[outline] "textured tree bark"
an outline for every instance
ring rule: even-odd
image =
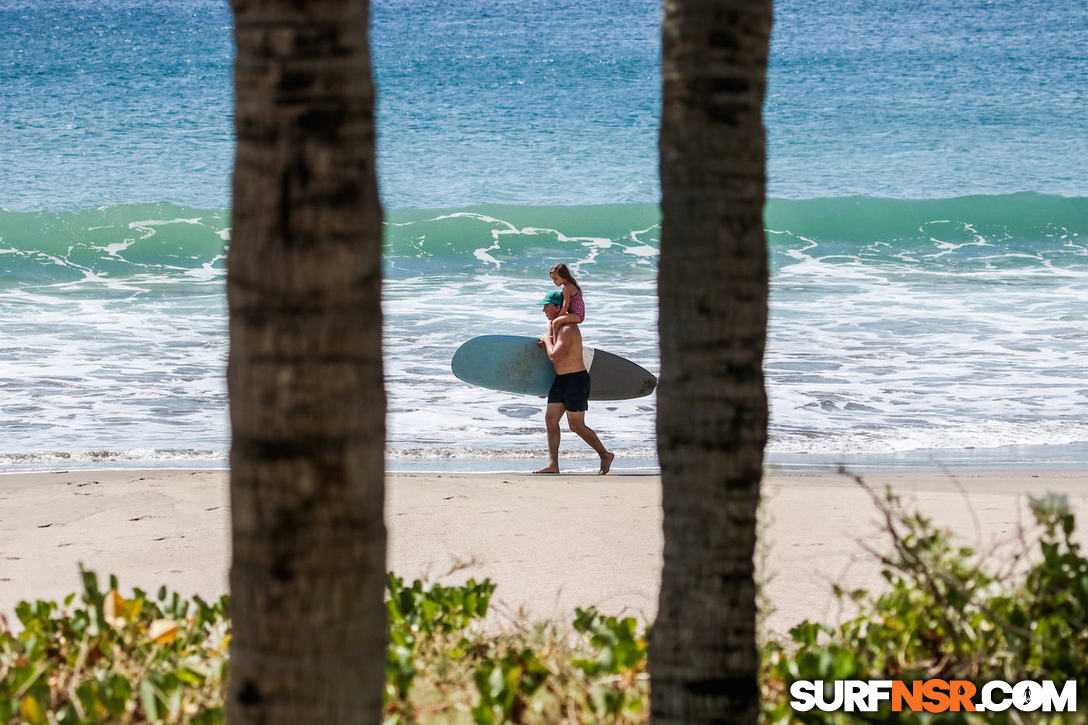
[[[228,713],[230,723],[379,722],[384,674],[384,607],[385,531],[383,519],[384,395],[381,352],[381,216],[375,170],[374,92],[370,69],[367,0],[233,0],[236,39],[236,157],[233,184],[233,228],[228,260],[230,343],[228,374],[232,433],[231,466],[233,561],[230,576],[234,628]]]
[[[757,723],[758,706],[754,563],[757,509],[768,414],[762,367],[767,322],[768,264],[762,213],[765,194],[765,136],[761,118],[772,15],[771,0],[666,0],[663,24],[663,99],[660,145],[662,227],[659,278],[661,361],[657,430],[663,489],[665,548],[659,608],[650,651],[652,718],[660,723]]]

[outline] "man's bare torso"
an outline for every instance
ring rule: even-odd
[[[559,354],[551,359],[557,374],[566,374],[585,370],[582,341],[581,335],[576,324],[566,324],[559,327],[556,333],[556,347]]]

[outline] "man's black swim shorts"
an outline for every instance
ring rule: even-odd
[[[568,412],[580,412],[588,410],[588,400],[590,392],[590,376],[587,370],[577,372],[557,375],[550,389],[548,397],[548,403],[562,403]]]

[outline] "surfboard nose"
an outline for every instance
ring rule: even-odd
[[[640,397],[652,394],[657,386],[657,379],[651,373],[649,379],[645,380],[642,386],[640,387],[639,392],[635,397]]]

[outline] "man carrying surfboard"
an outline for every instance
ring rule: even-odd
[[[555,370],[556,377],[549,392],[545,419],[549,452],[549,464],[534,473],[541,474],[559,474],[560,419],[566,414],[570,431],[579,436],[599,454],[601,462],[599,472],[602,476],[608,472],[615,455],[606,449],[594,431],[586,425],[584,420],[590,391],[590,376],[583,359],[582,337],[577,324],[562,325],[553,332],[550,324],[559,314],[563,301],[562,292],[552,291],[542,300],[543,310],[549,321],[549,333],[539,337],[539,344],[545,348]]]

